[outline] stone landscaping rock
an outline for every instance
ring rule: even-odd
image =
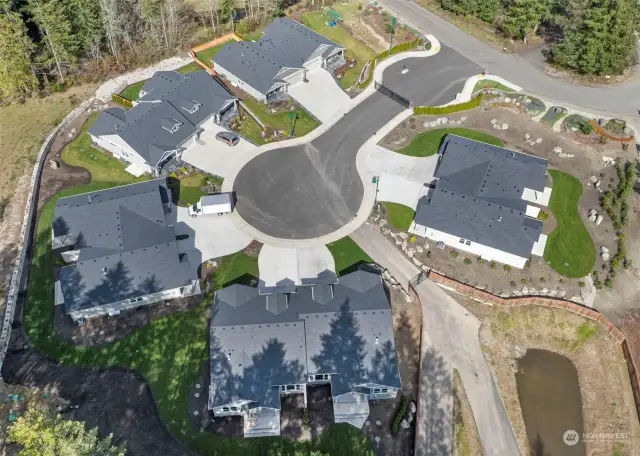
[[[389,271],[388,270],[384,270],[382,274],[383,279],[388,280],[391,278],[391,275]]]
[[[601,255],[601,257],[604,262],[609,261],[610,257],[610,253],[606,252]]]
[[[535,143],[540,144],[542,142],[542,138],[536,138]]]
[[[387,224],[387,220],[382,218],[378,220],[378,224],[379,226],[383,226]]]
[[[422,270],[426,272],[430,271],[429,270],[429,267],[423,264],[421,267]]]
[[[558,154],[562,153],[562,151],[563,151],[561,147],[557,146],[555,146],[553,150],[554,150],[554,152]]]
[[[424,249],[424,248],[420,246],[416,246],[415,248],[417,253],[423,253]]]
[[[507,298],[511,296],[509,293],[503,292],[498,294],[500,295],[499,296],[503,298]]]
[[[566,290],[562,288],[557,288],[557,296],[561,298],[564,298],[566,295]]]
[[[416,266],[421,267],[423,263],[421,261],[414,257],[413,259],[412,257],[413,262]]]
[[[493,128],[496,129],[500,129],[500,125],[498,124],[493,124]]]
[[[414,417],[414,415],[413,414],[409,414],[407,418],[407,420],[409,424],[413,421]]]
[[[601,223],[603,219],[603,216],[600,214],[599,214],[596,219],[595,222],[596,226],[599,226]]]
[[[407,251],[408,243],[406,240],[404,240],[401,245],[401,249],[406,252]]]
[[[597,216],[595,215],[589,215],[589,218],[588,216],[589,221],[594,222],[594,224],[597,218]]]
[[[601,246],[601,250],[600,248],[601,254],[604,253],[608,253],[610,250],[605,246]]]
[[[592,184],[594,184],[599,180],[595,175],[591,175],[593,176],[590,176],[590,180]]]
[[[595,184],[595,188],[598,189],[599,189],[601,185],[601,181],[599,180],[597,180]]]
[[[410,426],[406,419],[403,419],[400,424],[400,426],[404,429],[408,429]]]
[[[548,294],[549,290],[546,288],[542,288],[539,293],[544,295]]]
[[[522,294],[525,295],[529,294],[530,292],[529,288],[525,285],[522,288]]]
[[[399,232],[398,235],[400,237],[403,239],[408,239],[409,235],[405,232]]]
[[[491,119],[490,123],[493,125],[497,124],[498,120],[494,118],[495,119]]]
[[[391,229],[386,228],[382,228],[382,230],[381,230],[384,236],[385,235],[389,235],[391,231],[389,230]]]
[[[522,292],[519,290],[512,290],[512,294],[515,296],[522,296]]]
[[[409,405],[409,409],[412,414],[415,414],[417,409],[416,406],[415,402],[411,401]]]
[[[400,245],[404,242],[403,241],[402,239],[398,237],[398,238],[395,239],[395,241],[396,245]]]
[[[526,140],[529,140],[531,137],[532,136],[528,133],[525,133],[524,136]]]
[[[511,101],[511,98],[509,97],[505,97],[504,101],[508,103],[512,102]]]
[[[501,127],[502,130],[506,130],[508,129],[508,125],[507,123],[503,123]]]
[[[463,116],[460,118],[461,122],[466,122],[467,118],[466,116]]]
[[[460,120],[458,120],[454,122],[458,125],[461,125],[462,123],[462,121]]]

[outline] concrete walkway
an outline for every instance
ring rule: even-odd
[[[479,344],[478,333],[480,322],[433,282],[425,280],[415,288],[422,302],[423,322],[422,345],[421,349],[422,359],[415,455],[420,456],[441,456],[451,454],[453,438],[452,433],[452,368],[458,368],[477,424],[480,437],[486,456],[519,456],[520,451],[501,399]],[[350,236],[372,259],[388,269],[400,283],[405,284],[418,273],[418,269],[378,231],[378,227],[366,223]]]

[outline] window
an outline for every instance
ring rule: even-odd
[[[464,244],[465,240],[462,238],[460,238],[459,241],[459,243]]]
[[[465,244],[468,246],[471,245],[471,241],[467,240],[466,240]]]
[[[230,411],[229,407],[223,407],[222,410],[223,412],[227,412]]]
[[[386,393],[388,392],[388,388],[382,388],[381,391],[381,393]]]
[[[238,407],[233,406],[232,408],[231,406],[231,411],[238,411]]]
[[[379,388],[375,388],[377,389],[373,389],[373,394],[377,394],[381,393],[381,389]]]

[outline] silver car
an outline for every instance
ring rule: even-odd
[[[238,144],[239,140],[239,136],[235,134],[230,132],[224,131],[225,132],[220,132],[215,135],[216,139],[220,141],[225,143],[230,146],[234,146]]]

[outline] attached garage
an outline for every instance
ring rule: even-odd
[[[323,61],[322,56],[320,56],[304,64],[305,68],[311,71],[317,69],[322,68],[322,65]]]
[[[305,70],[301,69],[297,71],[288,76],[284,77],[283,80],[284,81],[290,85],[296,84],[302,82],[305,76]]]

